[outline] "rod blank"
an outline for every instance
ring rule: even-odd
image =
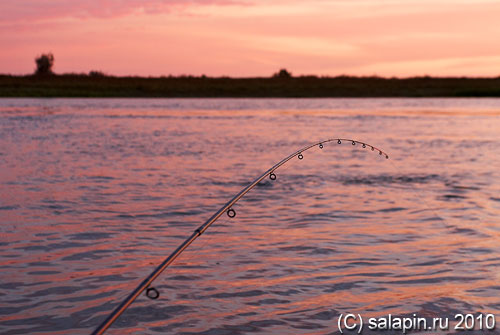
[[[357,144],[361,144],[363,148],[369,147],[373,151],[377,150],[380,155],[384,155],[388,160],[389,156],[385,152],[369,144],[351,139],[335,138],[314,143],[303,148],[286,157],[262,174],[237,194],[199,227],[170,255],[147,277],[141,283],[117,308],[95,329],[92,335],[102,335],[113,323],[136,299],[145,289],[149,298],[156,299],[159,297],[159,293],[155,288],[151,288],[150,285],[192,242],[201,235],[225,212],[231,219],[237,214],[231,207],[262,180],[268,176],[272,180],[276,179],[275,170],[286,163],[293,158],[298,157],[301,161],[304,157],[302,153],[316,146],[322,149],[325,143],[336,141],[339,145],[344,141],[351,142],[353,146]]]

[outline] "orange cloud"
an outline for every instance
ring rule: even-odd
[[[8,1],[0,2],[0,19],[5,23],[20,20],[32,20],[53,19],[69,17],[84,18],[109,18],[134,13],[142,13],[155,14],[169,12],[172,7],[198,6],[201,5],[218,5],[243,4],[243,1],[233,0],[192,0],[188,2],[184,0],[93,0],[79,1],[57,0],[45,1],[47,0],[22,0]]]
[[[0,73],[30,73],[33,69],[33,57],[42,52],[52,51],[56,57],[55,72],[85,72],[94,69],[117,75],[142,75],[195,74],[245,76],[267,76],[284,66],[296,74],[336,75],[340,74],[397,76],[440,75],[499,76],[498,64],[500,27],[497,23],[500,12],[500,2],[491,0],[383,0],[378,1],[358,0],[312,0],[307,2],[295,0],[233,0],[196,0],[187,2],[183,0],[102,0],[74,1],[8,0],[0,3],[0,43],[3,47],[0,56]]]

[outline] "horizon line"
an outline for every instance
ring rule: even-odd
[[[374,74],[370,75],[351,75],[347,74],[331,75],[306,74],[294,75],[291,72],[289,77],[279,77],[276,73],[266,76],[250,76],[240,77],[225,75],[216,76],[188,74],[174,75],[150,75],[146,76],[130,74],[131,75],[118,75],[110,74],[100,71],[92,70],[88,72],[67,72],[63,73],[39,74],[32,73],[26,74],[18,74],[0,73],[1,77],[32,77],[47,78],[61,76],[74,76],[98,78],[100,77],[111,78],[131,78],[154,79],[280,79],[284,80],[289,79],[311,78],[320,79],[337,79],[341,78],[362,79],[381,79],[392,80],[396,79],[400,80],[413,79],[500,79],[500,74],[489,76],[471,76],[465,75],[443,76],[437,76],[426,74],[411,76],[386,76]]]

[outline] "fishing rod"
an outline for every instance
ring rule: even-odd
[[[158,290],[150,285],[195,239],[201,235],[221,216],[225,213],[231,218],[236,217],[236,211],[231,207],[260,182],[267,177],[274,181],[277,177],[275,171],[296,156],[301,161],[304,157],[304,152],[316,146],[320,149],[323,149],[325,143],[336,142],[340,145],[343,141],[350,143],[354,146],[358,145],[376,152],[388,159],[389,157],[385,152],[370,144],[355,140],[339,138],[325,140],[311,144],[293,153],[280,161],[266,171],[238,193],[198,228],[172,253],[147,277],[143,280],[141,284],[118,306],[115,309],[94,331],[91,335],[102,335],[113,323],[136,299],[145,289],[146,296],[153,300],[159,298],[160,294]]]

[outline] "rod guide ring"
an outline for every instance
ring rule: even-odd
[[[156,288],[152,287],[151,287],[146,289],[146,296],[151,299],[154,300],[158,299],[160,295],[159,291]]]
[[[228,217],[233,218],[236,216],[236,213],[234,209],[231,208],[227,210],[227,213]]]

